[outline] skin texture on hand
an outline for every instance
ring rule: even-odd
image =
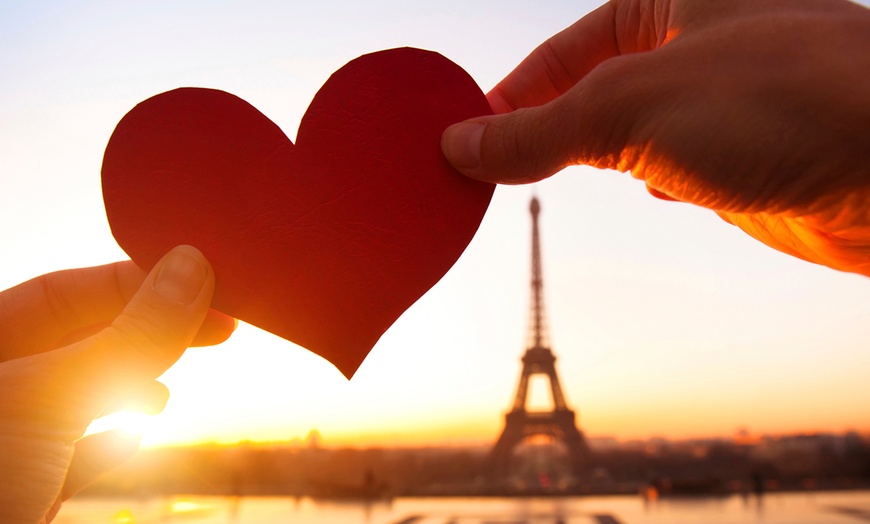
[[[756,238],[781,251],[837,269],[870,275],[870,50],[870,10],[845,0],[612,0],[541,45],[487,95],[496,116],[477,118],[447,129],[441,142],[446,156],[464,175],[492,182],[525,183],[543,179],[574,163],[628,172],[645,182],[652,195],[707,207]]]
[[[214,287],[214,276],[210,266],[200,252],[186,245],[173,249],[147,275],[130,262],[47,274],[0,293],[0,383],[4,384],[0,404],[0,479],[0,522],[50,522],[60,507],[61,502],[131,455],[139,443],[114,431],[80,438],[92,420],[109,412],[129,406],[145,406],[152,411],[160,411],[168,396],[167,388],[154,380],[178,359],[188,345],[211,345],[227,339],[235,327],[234,319],[208,309]]]

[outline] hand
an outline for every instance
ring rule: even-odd
[[[80,438],[93,418],[133,403],[156,404],[159,411],[167,397],[166,387],[155,381],[191,344],[206,345],[223,342],[235,328],[234,319],[208,309],[214,288],[214,276],[210,266],[200,252],[186,245],[171,250],[147,276],[131,262],[47,274],[0,293],[0,479],[0,522],[50,523],[63,501],[132,454],[139,445],[112,432]]]
[[[704,206],[776,249],[835,269],[870,274],[870,10],[846,0],[612,0],[541,45],[487,95],[495,116],[475,118],[447,129],[441,143],[446,156],[464,175],[493,182],[524,183],[542,179],[573,163],[626,171],[645,182],[652,195]]]

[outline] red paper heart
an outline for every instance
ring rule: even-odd
[[[151,268],[170,248],[183,243],[198,247],[212,263],[218,281],[212,307],[301,345],[329,360],[350,378],[385,330],[448,271],[473,237],[488,206],[495,186],[467,179],[453,170],[440,153],[440,135],[449,124],[491,112],[484,95],[467,73],[439,54],[407,47],[361,56],[334,73],[314,98],[300,124],[296,145],[271,121],[246,102],[230,94],[210,89],[182,88],[158,95],[137,105],[118,124],[106,148],[102,171],[103,193],[108,219],[117,242],[140,267]]]

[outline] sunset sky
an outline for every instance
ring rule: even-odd
[[[754,433],[870,430],[870,279],[812,265],[768,249],[705,210],[650,198],[641,183],[624,174],[574,166],[536,185],[499,187],[477,236],[452,270],[384,335],[350,382],[330,364],[292,343],[245,324],[222,346],[191,350],[162,378],[173,394],[164,413],[141,424],[145,444],[299,439],[317,428],[326,444],[393,445],[487,443],[495,439],[514,396],[526,339],[529,298],[530,219],[527,204],[534,193],[540,200],[545,298],[552,344],[564,391],[587,436],[625,439],[658,436],[677,438],[731,435],[743,427]],[[100,168],[105,145],[119,119],[140,100],[179,86],[221,88],[244,98],[276,122],[292,138],[310,99],[332,72],[361,54],[409,45],[437,51],[466,69],[486,92],[539,43],[598,5],[596,1],[426,1],[300,2],[2,2],[0,12],[0,290],[49,271],[107,263],[126,258],[108,230],[100,188]]]

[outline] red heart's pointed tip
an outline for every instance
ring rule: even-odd
[[[353,340],[351,335],[359,333],[348,330],[340,330],[339,336],[346,336],[346,340],[329,343],[324,338],[308,346],[303,346],[320,356],[333,365],[347,380],[351,380],[375,345],[377,340],[365,342]]]
[[[343,369],[336,366],[346,379],[349,381],[352,379],[359,367],[359,366],[356,367],[352,369]]]

